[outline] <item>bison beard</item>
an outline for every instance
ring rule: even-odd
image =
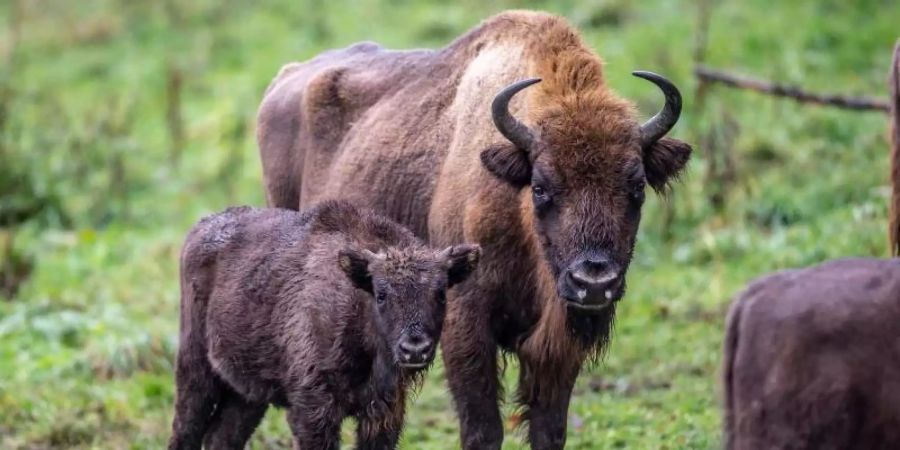
[[[498,14],[440,50],[390,51],[368,42],[325,53],[309,61],[285,65],[268,89],[259,112],[258,138],[269,205],[297,209],[326,198],[340,197],[372,206],[436,245],[477,241],[485,251],[476,277],[460,285],[448,307],[442,345],[448,380],[461,422],[462,441],[465,448],[499,448],[504,434],[499,412],[498,350],[516,355],[522,366],[518,397],[529,423],[529,439],[534,449],[563,447],[568,404],[573,384],[585,360],[605,348],[632,254],[646,185],[663,192],[684,167],[692,149],[685,143],[662,136],[675,124],[681,107],[677,89],[662,77],[642,72],[634,74],[655,83],[666,96],[666,107],[642,126],[631,103],[615,95],[604,83],[601,61],[563,19],[545,14],[518,11]]]

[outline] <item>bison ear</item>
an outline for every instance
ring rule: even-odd
[[[441,252],[441,257],[446,259],[448,263],[448,288],[464,281],[474,272],[478,265],[481,254],[481,247],[475,244],[463,244],[451,246]]]
[[[355,287],[368,292],[374,296],[374,293],[371,274],[369,270],[369,265],[372,260],[372,253],[366,250],[348,249],[340,250],[338,256],[338,263],[343,271]]]
[[[672,181],[678,179],[689,159],[693,148],[688,144],[679,140],[663,137],[644,150],[643,155],[643,162],[647,181],[654,190],[659,193],[664,193]]]
[[[497,177],[517,187],[521,187],[530,184],[531,178],[531,164],[527,153],[519,149],[509,142],[494,144],[481,152],[480,157],[482,163],[487,170]]]

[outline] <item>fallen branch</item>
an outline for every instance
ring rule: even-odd
[[[183,75],[182,71],[173,64],[170,63],[167,69],[166,77],[167,81],[166,88],[166,121],[168,132],[170,139],[170,162],[172,167],[177,169],[180,164],[181,155],[185,144],[184,122],[182,114],[182,103]]]
[[[900,256],[900,39],[895,46],[889,78],[890,89],[891,155],[891,189],[889,233],[891,256]]]
[[[703,66],[696,66],[694,73],[700,79],[701,83],[719,83],[734,88],[752,90],[758,92],[781,97],[790,98],[802,103],[808,103],[864,111],[876,111],[889,112],[889,102],[882,99],[862,96],[858,97],[852,96],[811,93],[798,87],[779,84],[753,78],[728,73]]]

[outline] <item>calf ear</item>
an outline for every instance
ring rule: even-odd
[[[509,142],[495,144],[490,146],[481,152],[480,157],[483,166],[490,172],[497,177],[517,187],[521,187],[530,184],[531,176],[531,165],[527,153],[519,149]]]
[[[441,256],[447,260],[448,264],[448,288],[465,280],[477,267],[481,254],[481,247],[475,244],[463,244],[451,246],[441,252]]]
[[[370,252],[365,250],[348,249],[340,250],[338,256],[338,263],[343,271],[353,284],[357,288],[364,290],[374,295],[371,275],[369,269],[369,265],[372,260],[374,255]]]
[[[689,160],[692,149],[690,145],[679,140],[663,137],[644,150],[643,161],[647,181],[654,190],[659,193],[665,192],[668,188],[670,183],[678,178]]]

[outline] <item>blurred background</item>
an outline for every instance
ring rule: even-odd
[[[619,310],[614,340],[603,361],[583,372],[570,408],[568,448],[718,448],[721,436],[719,368],[724,314],[729,300],[748,280],[768,271],[844,256],[887,256],[888,151],[886,114],[807,105],[712,84],[699,91],[693,69],[698,63],[817,91],[887,98],[886,78],[900,18],[897,0],[837,0],[772,2],[765,0],[557,0],[553,1],[271,0],[263,3],[246,0],[3,0],[0,4],[0,449],[94,448],[162,448],[168,436],[174,392],[172,369],[178,326],[177,260],[184,233],[202,216],[234,204],[265,204],[255,141],[255,113],[265,87],[283,63],[307,59],[323,50],[369,39],[396,48],[441,47],[489,15],[513,7],[559,12],[582,30],[585,40],[604,58],[609,85],[638,104],[645,117],[656,111],[661,101],[658,90],[629,74],[637,68],[666,74],[682,89],[687,107],[673,135],[695,144],[695,157],[686,176],[667,200],[648,200],[626,297]],[[403,449],[458,448],[457,425],[438,365],[410,407]],[[251,444],[256,449],[291,447],[282,411],[271,410]],[[522,448],[516,412],[507,407],[507,449]],[[509,359],[506,379],[515,380],[515,361]],[[345,445],[352,443],[350,428],[345,427]]]

